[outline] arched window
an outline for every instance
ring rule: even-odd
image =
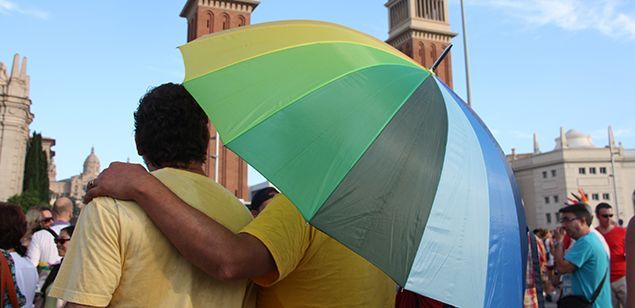
[[[230,28],[230,17],[227,13],[223,14],[223,18],[222,27],[223,30],[226,30]]]
[[[426,66],[425,57],[425,46],[423,42],[419,42],[418,45],[418,54],[420,58],[420,63],[422,66]]]
[[[214,16],[212,12],[210,11],[207,12],[207,16],[206,23],[207,33],[213,33],[214,31]]]
[[[240,15],[239,18],[239,22],[238,26],[241,27],[246,25],[246,20],[244,16]]]

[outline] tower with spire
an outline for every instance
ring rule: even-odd
[[[457,34],[450,30],[447,0],[390,0],[384,5],[388,8],[389,30],[389,37],[387,42],[413,59],[424,67],[429,68],[433,64],[450,42]],[[437,74],[449,87],[453,87],[451,60],[449,53],[436,70]]]
[[[6,65],[0,61],[0,185],[0,201],[6,200],[12,196],[22,192],[26,148],[29,137],[29,126],[35,116],[30,111],[31,101],[29,94],[30,79],[27,73],[27,60],[25,56],[20,66],[19,55],[15,54],[10,72],[8,74]]]

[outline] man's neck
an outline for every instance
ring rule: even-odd
[[[614,227],[615,226],[609,223],[608,226],[605,227],[601,225],[598,226],[598,231],[603,234],[607,233],[613,229]]]
[[[52,225],[65,224],[69,224],[70,218],[66,217],[59,217],[54,220],[54,224]]]
[[[584,236],[590,233],[591,231],[590,227],[586,227],[588,228],[581,229],[579,234],[578,234],[576,238],[573,239],[578,240]]]
[[[203,164],[201,163],[190,163],[183,166],[163,166],[159,168],[154,168],[149,166],[150,171],[159,170],[157,169],[166,168],[172,168],[186,171],[194,173],[201,175],[206,176],[205,172],[203,170]]]

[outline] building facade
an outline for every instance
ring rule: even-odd
[[[187,38],[188,42],[204,35],[242,26],[249,25],[251,14],[260,1],[250,0],[221,1],[217,0],[188,0],[179,16],[187,19],[188,27]],[[207,152],[207,162],[204,167],[204,171],[209,177],[214,179],[237,197],[245,201],[250,199],[247,176],[248,172],[248,164],[228,149],[222,145],[215,128],[210,123],[210,141]]]
[[[35,116],[30,112],[31,101],[29,97],[30,83],[30,78],[27,72],[27,61],[25,56],[20,67],[19,55],[15,54],[11,70],[7,75],[7,67],[0,61],[0,201],[5,201],[12,196],[22,192],[26,149],[29,138],[29,126]]]
[[[82,200],[86,192],[86,188],[89,181],[96,178],[100,172],[100,162],[93,147],[91,151],[83,163],[83,171],[79,174],[59,181],[55,181],[55,170],[49,169],[50,190],[52,195],[51,202],[60,197],[68,197],[75,201],[76,205],[83,206]],[[45,147],[45,151],[49,159],[49,166],[55,166],[54,159],[53,160],[54,154],[51,150],[51,146]],[[51,175],[53,175],[53,179],[51,181]]]
[[[386,42],[404,53],[426,68],[431,67],[451,41],[457,34],[450,30],[448,4],[446,0],[390,0],[385,5],[388,9],[389,31],[389,37]],[[451,56],[449,53],[438,67],[436,73],[449,87],[453,88],[452,75]]]
[[[575,130],[569,130],[566,134],[562,128],[559,137],[555,139],[556,144],[553,150],[546,152],[541,152],[538,143],[537,137],[534,136],[534,153],[520,154],[512,153],[508,158],[515,176],[523,198],[527,221],[530,228],[543,228],[552,229],[560,225],[558,211],[572,194],[577,192],[579,187],[585,191],[592,209],[600,202],[606,202],[613,206],[616,222],[620,219],[626,223],[634,215],[635,189],[635,149],[625,149],[621,144],[615,145],[611,128],[609,128],[609,144],[604,147],[597,147],[593,145],[591,137]]]

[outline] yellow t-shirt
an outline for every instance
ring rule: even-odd
[[[271,202],[254,220],[241,231],[252,235],[262,241],[274,258],[278,270],[254,280],[260,287],[257,303],[259,307],[394,307],[396,291],[395,283],[381,271],[344,246],[304,221],[300,213],[284,195],[277,195]]]
[[[59,273],[49,295],[75,303],[93,306],[158,307],[241,307],[248,293],[249,282],[245,280],[229,281],[217,281],[186,261],[153,224],[136,203],[108,198],[96,198],[84,208],[81,215]],[[164,168],[152,173],[172,191],[187,203],[235,232],[239,230],[252,220],[250,213],[234,196],[219,185],[204,176],[181,170]]]

